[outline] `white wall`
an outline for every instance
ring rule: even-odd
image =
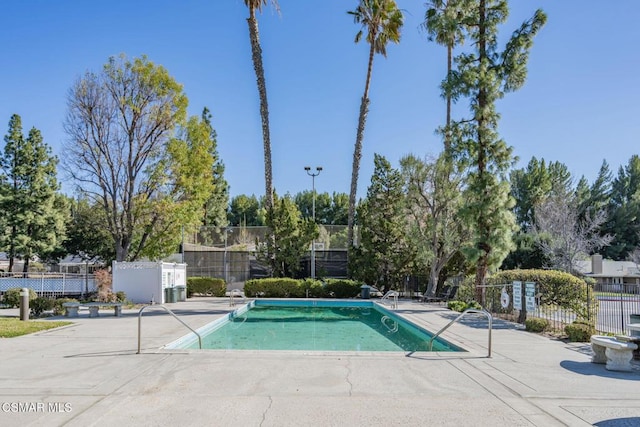
[[[186,264],[180,264],[157,262],[113,262],[113,292],[121,291],[125,292],[127,299],[135,303],[164,303],[164,288],[178,286],[186,286]]]

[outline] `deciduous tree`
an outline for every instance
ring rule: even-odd
[[[426,294],[431,295],[435,294],[440,275],[444,268],[468,238],[469,231],[464,221],[459,221],[458,216],[462,203],[462,176],[452,171],[444,153],[438,159],[424,160],[412,155],[405,156],[400,161],[406,196],[406,213],[408,224],[408,237],[416,252],[415,265],[419,270],[428,269],[429,277]]]
[[[596,250],[609,244],[613,238],[609,235],[600,236],[600,228],[606,218],[606,214],[603,210],[587,213],[584,218],[580,219],[575,197],[570,199],[556,195],[544,200],[536,209],[536,221],[533,233],[544,236],[536,242],[550,261],[549,267],[571,273],[577,273],[577,262],[591,254]]]
[[[70,139],[66,145],[65,168],[77,185],[79,191],[93,203],[98,203],[104,213],[107,227],[113,242],[116,261],[134,260],[141,256],[156,258],[173,252],[180,242],[180,225],[200,224],[203,216],[202,207],[212,191],[212,144],[209,127],[196,117],[186,122],[187,99],[181,87],[162,66],[155,65],[144,56],[130,60],[123,56],[110,58],[100,73],[89,72],[75,82],[68,94],[68,111],[64,127]],[[176,137],[176,129],[182,125],[179,132]]]

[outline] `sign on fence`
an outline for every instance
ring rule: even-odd
[[[513,284],[513,308],[517,310],[522,310],[522,283],[519,281],[514,281]]]
[[[526,308],[527,312],[533,312],[536,310],[535,297],[535,283],[531,282],[527,282],[525,285],[525,300]]]

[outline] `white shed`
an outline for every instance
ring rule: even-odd
[[[159,303],[183,301],[186,296],[186,264],[159,262],[114,262],[112,267],[113,275],[113,292],[124,291],[127,299],[135,303]]]

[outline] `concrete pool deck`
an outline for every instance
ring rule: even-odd
[[[402,353],[359,353],[160,350],[162,346],[189,332],[183,326],[161,310],[144,311],[142,326],[142,354],[136,354],[138,310],[123,310],[123,317],[115,317],[112,310],[101,312],[99,318],[89,318],[85,311],[68,326],[17,338],[0,339],[0,425],[41,426],[131,425],[286,426],[468,425],[481,426],[640,426],[640,365],[634,363],[634,372],[613,372],[590,362],[591,350],[589,344],[565,342],[526,332],[509,322],[494,321],[492,358],[487,358],[486,319],[474,316],[452,326],[442,337],[466,349],[469,353],[416,353],[409,358]],[[200,298],[167,305],[189,325],[196,329],[233,309],[226,298]],[[401,301],[397,312],[435,332],[457,315],[440,305]],[[3,309],[0,316],[17,315],[17,310]]]

